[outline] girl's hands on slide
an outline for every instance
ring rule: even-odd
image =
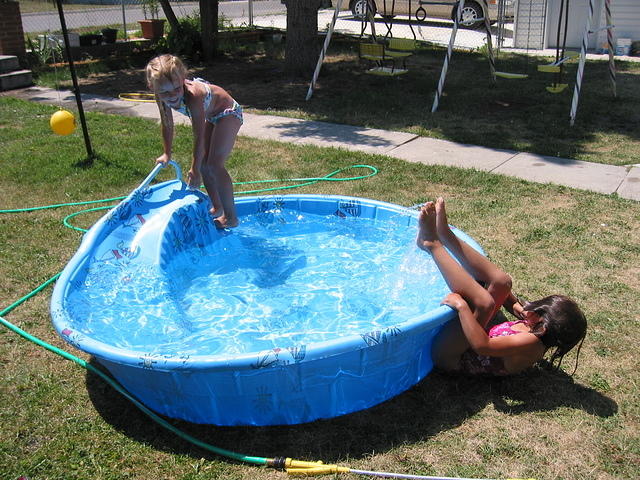
[[[468,304],[463,298],[463,297],[456,293],[450,293],[442,300],[441,304],[449,306],[459,312],[461,309],[468,308]]]
[[[164,164],[166,166],[170,160],[169,155],[165,154],[163,154],[157,158],[156,161],[157,164],[160,163]]]

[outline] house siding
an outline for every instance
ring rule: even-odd
[[[633,41],[640,40],[640,0],[611,0],[611,4],[612,22],[614,26],[614,40],[620,38],[629,38]],[[606,44],[606,31],[601,31],[596,34],[590,43],[589,47],[598,49]],[[602,1],[602,8],[600,12],[599,23],[600,28],[606,26],[606,17],[604,7],[604,1]]]
[[[521,48],[555,48],[557,43],[557,27],[561,4],[561,0],[518,0],[516,20],[516,33],[514,41],[515,46]],[[629,38],[633,41],[640,40],[640,0],[611,0],[612,22],[614,26],[614,39],[621,38]],[[570,49],[579,49],[582,44],[585,27],[589,12],[589,0],[572,0],[570,3],[566,47]],[[605,0],[594,0],[594,10],[591,30],[596,30],[606,25]],[[589,35],[587,47],[591,50],[598,50],[606,46],[606,29]],[[539,25],[543,14],[544,28]],[[544,36],[540,42],[541,31]],[[546,3],[546,10],[541,6]],[[527,15],[531,10],[531,18]]]

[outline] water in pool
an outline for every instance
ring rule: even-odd
[[[69,298],[79,330],[113,346],[166,355],[212,355],[228,356],[314,343],[394,326],[433,310],[448,291],[429,255],[415,247],[416,225],[407,227],[407,217],[398,216],[398,223],[353,217],[322,216],[292,211],[272,211],[244,217],[240,226],[209,244],[197,246],[159,266],[136,263],[123,267],[121,262],[101,262],[90,267],[82,285]]]

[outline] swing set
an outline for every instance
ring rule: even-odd
[[[533,1],[530,0],[528,4],[528,10],[526,14],[527,18],[527,30],[526,49],[525,56],[526,60],[524,72],[515,72],[495,71],[495,77],[510,79],[525,79],[529,78],[529,63],[530,35],[532,27],[531,22],[533,15]],[[488,40],[490,43],[491,32],[489,28],[489,24],[485,23],[485,28]],[[518,4],[518,13],[520,12],[520,8],[525,9],[519,2]],[[496,50],[496,59],[499,54],[500,49],[499,46]],[[485,3],[484,7],[486,7],[486,1]]]
[[[538,65],[538,72],[555,73],[555,80],[550,86],[546,87],[547,91],[554,94],[562,92],[568,87],[568,83],[562,83],[562,79],[564,67],[564,63],[580,55],[576,52],[567,52],[566,45],[569,16],[569,0],[561,0],[560,5],[557,29],[556,38],[556,46],[555,59],[553,63],[542,65]],[[559,41],[562,35],[562,43]]]
[[[609,55],[609,74],[612,84],[613,96],[616,97],[616,88],[615,67],[613,55],[613,25],[611,21],[611,0],[605,0],[606,26],[591,31],[594,6],[594,0],[589,0],[587,20],[580,53],[566,50],[570,0],[561,0],[556,35],[556,49],[554,62],[536,67],[539,72],[555,73],[554,81],[546,89],[549,93],[558,94],[568,87],[568,83],[563,83],[564,63],[579,57],[579,62],[570,115],[570,126],[574,124],[585,65],[588,36],[602,30],[606,30]],[[340,18],[359,19],[362,25],[360,37],[364,35],[368,24],[371,28],[371,42],[360,43],[360,58],[374,65],[366,71],[374,75],[397,76],[407,72],[406,59],[412,54],[416,44],[415,32],[410,24],[414,39],[397,39],[392,37],[393,15],[395,8],[395,0],[384,0],[384,12],[387,13],[386,2],[391,1],[390,15],[386,15],[385,22],[387,29],[385,40],[389,37],[386,45],[376,40],[375,24],[369,2],[365,2],[366,8],[360,13]],[[484,18],[474,21],[484,21],[491,77],[495,83],[497,78],[512,79],[525,79],[529,77],[528,68],[524,73],[500,71],[496,69],[496,52],[501,48],[493,49],[491,25],[487,0],[480,0]],[[436,113],[443,91],[447,73],[458,29],[462,23],[462,12],[464,8],[465,0],[459,0],[445,58],[433,102],[431,112]],[[343,0],[336,0],[335,11],[307,93],[307,101],[311,98],[342,4]],[[534,0],[528,0],[527,59],[527,66],[529,62],[529,47]],[[542,0],[541,5],[546,12],[546,0]],[[401,68],[395,64],[399,59],[403,62]],[[418,0],[420,4],[433,3],[423,0]],[[547,14],[541,13],[541,20],[545,18]]]
[[[574,126],[586,58],[586,54],[589,35],[603,30],[607,30],[607,38],[609,57],[609,75],[612,86],[613,96],[616,97],[616,76],[613,52],[613,32],[614,26],[611,20],[611,0],[605,0],[606,26],[591,31],[594,7],[594,0],[589,0],[588,9],[588,17],[585,27],[581,49],[580,53],[567,51],[566,44],[569,15],[569,0],[561,0],[557,31],[556,53],[555,60],[549,64],[538,66],[538,71],[556,74],[555,81],[545,89],[551,93],[560,93],[567,88],[568,84],[562,83],[563,65],[570,60],[579,58],[579,62],[570,115],[570,125]],[[521,79],[528,78],[528,73],[515,73],[496,71],[494,50],[492,44],[492,36],[488,14],[487,0],[481,0],[484,13],[484,21],[491,75],[495,83],[497,77],[509,79]],[[460,20],[460,14],[464,4],[464,0],[460,0],[447,52],[432,107],[432,113],[437,110],[442,93],[454,42]],[[531,29],[532,7],[533,0],[529,0],[529,27],[527,31],[527,58],[528,60],[529,38]],[[562,44],[559,37],[563,37]]]
[[[307,94],[306,100],[310,99],[316,86],[317,80],[338,19],[351,20],[357,20],[361,22],[360,36],[361,40],[369,26],[371,30],[370,41],[359,43],[359,58],[369,63],[365,73],[380,76],[394,77],[408,72],[406,61],[413,53],[416,47],[416,36],[412,26],[410,26],[414,39],[407,39],[393,38],[392,34],[393,20],[396,0],[384,0],[384,11],[387,12],[387,1],[391,2],[391,14],[383,17],[387,30],[383,42],[378,41],[375,28],[374,13],[369,2],[364,2],[364,7],[362,11],[342,16],[340,14],[343,0],[336,0],[333,16],[326,35]],[[408,0],[410,7],[412,0]]]
[[[416,35],[411,22],[409,25],[414,39],[400,38],[394,38],[392,31],[395,14],[395,6],[396,0],[391,0],[391,8],[390,13],[387,9],[387,0],[383,0],[383,11],[388,15],[382,16],[387,30],[383,42],[376,41],[373,23],[373,12],[371,11],[369,2],[366,3],[366,14],[369,20],[372,25],[373,43],[360,43],[360,58],[374,62],[375,66],[367,70],[366,73],[377,75],[392,76],[400,75],[408,72],[406,61],[408,57],[412,56],[416,48]],[[383,61],[390,61],[390,67],[384,67]],[[409,11],[412,11],[412,0],[408,0],[409,7]],[[401,68],[396,67],[398,61],[402,62]],[[364,32],[362,28],[361,37]],[[372,55],[372,51],[377,53]]]

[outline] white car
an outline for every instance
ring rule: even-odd
[[[419,0],[350,0],[349,7],[354,15],[366,14],[367,2],[372,13],[387,17],[399,15],[406,15],[421,22],[428,17],[452,20],[457,12],[458,0],[423,1]],[[483,9],[479,0],[465,0],[460,25],[469,28],[480,28],[483,24]],[[487,0],[490,21],[494,23],[498,17],[498,4],[500,0]],[[504,14],[506,18],[512,18],[514,14],[514,0],[504,0],[505,9]]]

